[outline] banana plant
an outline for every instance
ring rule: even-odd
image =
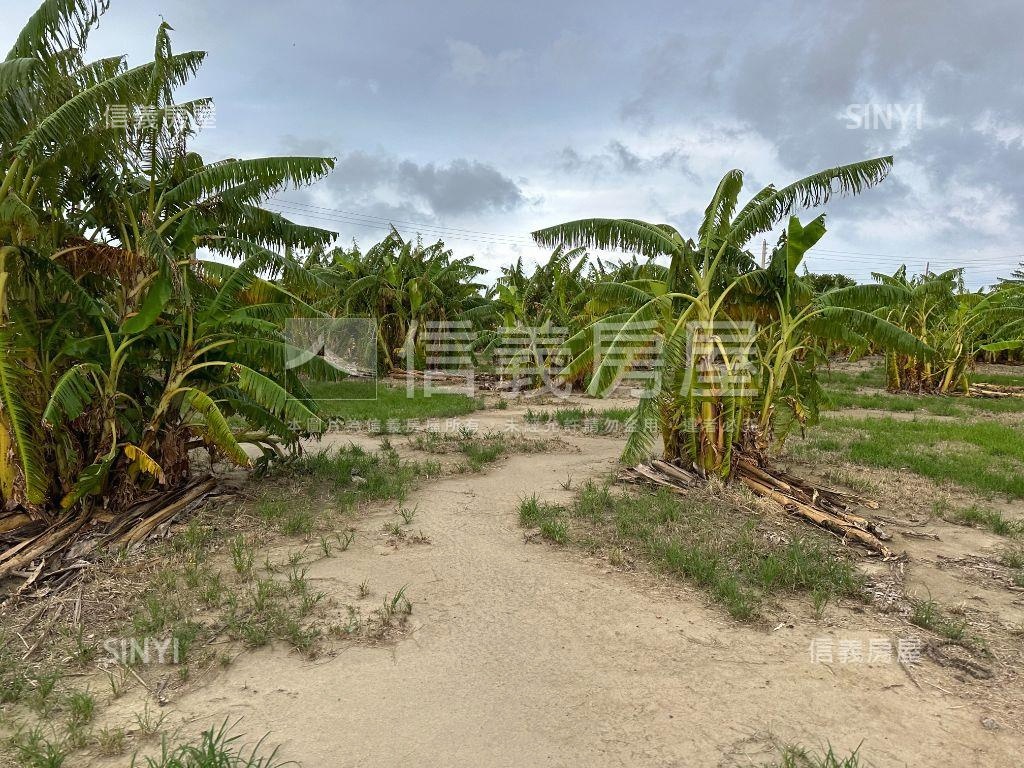
[[[463,315],[485,326],[479,335],[478,345],[480,358],[492,360],[500,349],[501,359],[496,361],[499,374],[518,380],[527,372],[533,385],[551,384],[558,371],[562,336],[576,331],[585,323],[587,302],[593,283],[587,271],[589,260],[584,248],[564,248],[558,245],[545,263],[537,264],[529,275],[521,257],[511,266],[502,268],[501,274],[487,295],[487,302]]]
[[[880,303],[877,313],[905,330],[935,351],[934,355],[907,354],[894,350],[886,350],[886,370],[887,388],[891,391],[946,394],[956,391],[967,392],[969,371],[982,346],[982,333],[991,326],[995,302],[981,294],[965,290],[962,267],[941,273],[909,276],[904,265],[892,275],[874,273],[874,279],[889,289],[889,299]]]
[[[425,246],[418,240],[407,240],[393,227],[388,236],[362,254],[358,248],[335,251],[328,272],[334,276],[325,278],[337,286],[337,301],[330,310],[333,314],[369,316],[377,320],[378,348],[384,369],[390,370],[404,364],[407,356],[412,358],[416,367],[421,368],[426,363],[423,331],[428,322],[461,319],[466,312],[482,303],[482,285],[475,281],[487,270],[474,265],[471,257],[457,258],[441,241]]]
[[[333,232],[300,225],[261,207],[262,201],[286,186],[302,186],[322,177],[334,166],[331,158],[282,157],[208,162],[188,149],[210,100],[176,103],[173,94],[197,72],[204,52],[173,53],[168,24],[158,26],[152,62],[128,69],[122,56],[86,62],[87,37],[108,3],[85,0],[43,0],[0,66],[0,489],[6,509],[24,508],[34,517],[52,520],[62,509],[86,511],[100,503],[117,512],[142,492],[183,483],[189,475],[189,450],[200,446],[233,463],[248,467],[252,450],[277,453],[308,433],[316,412],[297,370],[286,367],[283,325],[288,316],[316,316],[319,312],[294,292],[320,284],[295,252],[321,250],[336,239]],[[229,257],[235,264],[199,260],[199,248]],[[318,357],[305,370],[320,377],[333,374]]]
[[[777,403],[790,396],[793,411],[807,410],[798,393],[812,393],[813,358],[805,354],[808,339],[858,334],[924,354],[926,346],[860,306],[871,299],[860,291],[830,292],[813,301],[813,293],[795,273],[805,253],[825,232],[821,217],[805,227],[792,218],[769,265],[759,270],[744,244],[773,228],[795,209],[822,206],[835,194],[856,194],[884,179],[892,165],[891,156],[825,170],[781,188],[769,184],[740,208],[743,174],[737,169],[726,174],[717,187],[694,239],[686,238],[673,226],[630,219],[592,219],[570,222],[533,233],[536,242],[630,251],[646,259],[668,258],[664,276],[597,284],[594,301],[612,310],[568,341],[574,357],[564,372],[569,377],[585,366],[595,366],[588,390],[602,396],[647,354],[656,349],[657,387],[639,403],[623,459],[632,462],[647,456],[655,434],[660,431],[664,457],[694,466],[702,475],[730,476],[734,449],[759,452],[772,431]],[[607,344],[597,350],[598,325],[616,328]],[[764,387],[755,399],[749,380]]]
[[[975,308],[976,327],[981,350],[990,356],[1019,354],[1024,348],[1024,265],[1019,269],[1015,270],[1009,278],[1000,281],[995,290],[981,300]]]

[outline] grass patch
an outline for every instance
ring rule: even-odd
[[[1007,549],[1002,552],[999,559],[1000,563],[1011,570],[1011,578],[1014,585],[1024,587],[1024,547],[1017,546],[1017,547]]]
[[[926,395],[896,394],[885,391],[884,369],[879,367],[853,373],[834,371],[822,371],[821,383],[825,392],[824,410],[839,410],[856,408],[908,413],[919,412],[933,415],[954,417],[968,415],[979,412],[992,413],[1011,413],[1024,412],[1024,400],[1012,398],[973,398],[937,395]],[[988,376],[971,374],[971,380],[1002,384],[1024,384],[1024,379],[1008,376],[994,375]]]
[[[797,452],[814,450],[838,453],[854,463],[889,469],[905,468],[929,479],[949,482],[986,494],[1000,493],[1013,498],[1024,498],[1024,444],[1016,427],[988,421],[957,423],[926,420],[902,421],[890,418],[856,418],[836,417],[823,422],[812,436],[797,446]]]
[[[1024,548],[1018,548],[1005,550],[1000,557],[1000,562],[1008,568],[1024,571]]]
[[[441,418],[465,415],[478,409],[478,401],[463,394],[442,392],[426,397],[421,389],[416,389],[410,398],[405,387],[393,387],[384,382],[376,381],[345,381],[338,382],[312,382],[307,385],[313,397],[317,400],[324,418],[338,418],[350,421],[378,421]]]
[[[347,530],[336,534],[337,517],[360,503],[403,500],[418,479],[439,473],[438,464],[403,461],[392,448],[370,453],[354,445],[344,449],[306,453],[272,465],[268,471],[277,486],[255,504],[254,515],[265,526],[289,537],[300,537],[311,544],[290,554],[286,563],[273,563],[267,556],[261,569],[256,565],[257,534],[227,534],[207,516],[205,525],[195,520],[171,542],[176,558],[157,574],[139,601],[132,625],[137,636],[172,636],[184,662],[188,649],[216,627],[223,627],[228,636],[250,647],[259,647],[279,639],[304,655],[315,655],[328,629],[320,620],[325,594],[312,589],[305,566],[311,551],[330,558],[335,545],[342,552],[353,542],[354,534]],[[215,570],[208,559],[214,547],[223,547],[231,566],[223,572]],[[404,513],[411,521],[414,510]],[[196,620],[203,614],[207,623]]]
[[[592,433],[607,434],[620,432],[634,411],[628,408],[616,408],[601,410],[568,407],[551,410],[534,411],[528,408],[524,415],[524,419],[527,423],[540,424],[556,424],[561,428],[580,429]]]
[[[48,734],[40,725],[32,728],[22,728],[11,738],[9,742],[18,765],[24,768],[61,768],[66,760],[69,750],[67,743],[55,734]]]
[[[838,596],[863,597],[863,582],[851,563],[821,543],[803,537],[778,546],[757,534],[757,518],[748,518],[742,511],[706,499],[684,498],[667,492],[615,494],[605,485],[589,482],[582,486],[571,507],[542,503],[534,497],[522,500],[519,511],[521,525],[539,528],[543,537],[562,544],[574,541],[592,550],[603,549],[619,561],[627,551],[700,587],[735,618],[746,621],[758,618],[768,597],[781,593],[809,593],[819,613],[830,600]]]
[[[538,528],[541,536],[555,543],[564,545],[569,542],[568,530],[563,518],[563,508],[538,501],[535,495],[525,500],[520,503],[519,516],[521,525],[528,528]]]
[[[886,383],[884,369],[879,365],[857,371],[820,370],[821,385],[829,389],[850,390],[861,388],[871,388],[884,389]]]
[[[436,476],[441,470],[436,464],[402,461],[395,450],[384,450],[374,453],[353,445],[345,449],[316,451],[286,460],[276,471],[303,486],[308,484],[331,493],[336,503],[344,507],[360,501],[403,500],[412,486],[419,478]]]
[[[1012,386],[1024,386],[1024,366],[1022,366],[1020,375],[980,373],[976,372],[969,375],[972,382],[994,384]]]
[[[23,663],[15,645],[17,641],[4,632],[0,637],[0,705],[19,702],[30,689],[31,680],[29,668]]]
[[[1024,536],[1024,521],[1017,521],[1007,520],[999,511],[984,508],[977,505],[971,506],[951,513],[945,517],[950,522],[961,525],[987,529],[999,535],[1013,537]]]
[[[489,432],[479,433],[465,429],[457,433],[430,431],[419,433],[411,441],[411,445],[418,450],[435,455],[462,454],[466,459],[466,463],[461,469],[476,472],[481,470],[484,466],[514,453],[533,453],[542,452],[550,448],[552,441],[540,439],[532,439],[515,433],[501,434]]]
[[[144,678],[156,677],[173,687],[187,682],[195,671],[219,666],[227,657],[212,640],[229,638],[248,648],[279,642],[305,656],[316,656],[330,636],[378,641],[400,626],[412,608],[404,592],[367,617],[356,616],[348,633],[334,626],[329,602],[307,573],[308,562],[346,550],[355,537],[343,516],[362,503],[404,499],[419,478],[440,472],[437,462],[404,462],[392,449],[372,453],[353,447],[336,451],[306,454],[267,466],[262,498],[218,503],[200,511],[167,542],[149,546],[142,552],[111,552],[100,561],[103,572],[84,580],[85,605],[105,605],[98,615],[82,617],[88,634],[74,628],[70,610],[55,627],[40,619],[24,640],[0,632],[0,765],[59,766],[66,756],[86,747],[109,757],[131,751],[131,743],[161,731],[160,719],[146,712],[130,736],[121,729],[94,729],[93,722],[108,699],[117,699]],[[74,687],[69,668],[88,669],[103,650],[118,657],[108,673],[109,687],[104,697]],[[302,538],[304,542],[282,562],[272,562],[265,545],[275,543],[275,533]],[[197,762],[183,750],[165,752],[158,766],[249,765],[245,762]],[[23,649],[43,632],[53,633],[31,662],[22,661]],[[402,519],[411,522],[416,511],[401,507]],[[119,588],[113,595],[105,588],[112,575]],[[108,649],[105,640],[115,640],[116,651]]]
[[[948,397],[930,396],[926,395],[916,396],[891,394],[883,392],[865,392],[827,391],[824,406],[826,410],[840,410],[854,408],[881,410],[893,412],[923,412],[943,416],[957,416],[964,412],[959,406],[960,401]]]

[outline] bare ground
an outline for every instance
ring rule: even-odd
[[[520,498],[536,493],[540,499],[565,503],[574,494],[561,486],[570,474],[575,484],[613,472],[621,442],[565,432],[556,452],[510,457],[485,474],[448,477],[423,485],[407,503],[419,506],[415,525],[433,542],[428,546],[392,545],[378,533],[387,510],[362,519],[357,541],[343,556],[321,560],[309,570],[316,587],[346,603],[356,601],[357,586],[365,580],[373,591],[371,602],[406,585],[414,610],[406,632],[394,642],[377,646],[343,643],[313,662],[279,648],[240,654],[231,665],[183,691],[166,706],[167,724],[191,735],[228,717],[253,738],[267,732],[282,754],[307,766],[605,766],[760,765],[773,759],[781,743],[859,751],[871,766],[1013,765],[1024,751],[1019,638],[1004,630],[1021,616],[1021,594],[997,589],[963,564],[942,561],[993,548],[992,536],[967,529],[939,528],[940,541],[896,537],[912,554],[907,585],[967,602],[982,600],[999,627],[994,679],[980,681],[925,659],[911,667],[884,660],[813,662],[810,644],[825,638],[838,645],[906,637],[913,629],[904,620],[863,607],[831,607],[820,621],[801,605],[778,627],[735,623],[687,584],[615,568],[575,550],[526,542],[515,517]],[[138,690],[113,703],[103,720],[128,725],[145,691]],[[502,429],[521,409],[473,414],[480,428]],[[366,441],[366,437],[332,436],[333,441]]]

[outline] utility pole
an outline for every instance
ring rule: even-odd
[[[766,264],[767,246],[766,238],[762,240],[761,262],[761,269],[765,268]]]

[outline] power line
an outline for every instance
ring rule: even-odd
[[[1004,264],[1009,261],[1018,262],[1024,258],[1024,254],[1015,254],[1008,256],[984,256],[973,258],[969,256],[957,259],[939,259],[927,257],[933,264],[967,265],[972,266],[976,264],[982,265],[986,264],[997,265]],[[816,255],[842,258],[849,261],[868,263],[878,263],[881,259],[901,261],[907,259],[924,258],[909,255],[899,256],[880,256],[876,258],[863,258],[849,255],[842,251],[831,251],[826,248],[815,248],[807,253],[809,257]]]
[[[531,238],[512,235],[503,235],[496,233],[487,233],[429,224],[412,222],[344,211],[329,209],[274,199],[270,204],[285,208],[290,212],[321,220],[343,223],[374,229],[389,230],[393,224],[412,227],[425,234],[445,236],[456,239],[487,244],[514,246],[536,246]]]
[[[499,237],[517,237],[519,236],[497,233],[452,227],[396,219],[340,209],[334,209],[296,201],[284,200],[277,198],[271,198],[276,202],[332,213],[342,214],[377,220],[390,224],[392,222],[416,227],[441,228],[455,232],[461,232],[469,234]]]
[[[485,245],[521,248],[528,247],[542,249],[531,238],[507,233],[498,233],[389,218],[353,211],[332,208],[276,198],[272,198],[270,203],[285,209],[282,213],[302,215],[314,219],[388,232],[394,223],[414,228],[422,234]],[[924,264],[926,259],[889,254],[836,250],[824,248],[816,248],[808,253],[808,257],[824,257],[839,258],[860,267]],[[927,258],[928,262],[937,266],[962,267],[972,269],[995,268],[1015,268],[1024,258],[1024,254],[1014,254],[1003,257],[989,256],[972,259],[941,259]]]
[[[282,207],[278,209],[270,208],[276,212],[291,215],[299,215],[313,220],[335,224],[345,224],[356,227],[386,232],[391,230],[391,225],[382,223],[335,216],[330,216]],[[449,232],[440,229],[434,230],[427,230],[423,228],[417,228],[417,232],[426,236],[485,245],[511,247],[540,247],[528,240],[518,241],[506,241],[492,240]]]

